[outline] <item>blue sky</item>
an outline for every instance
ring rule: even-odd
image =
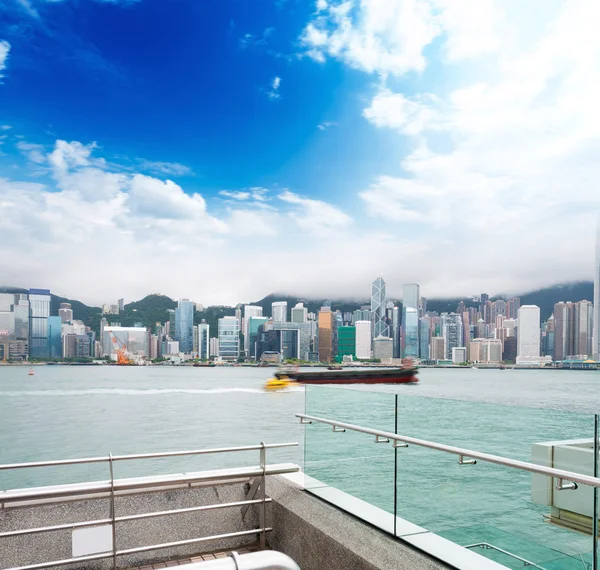
[[[470,3],[447,0],[0,0],[0,184],[1,280],[9,285],[49,287],[58,293],[97,303],[123,296],[133,298],[155,291],[204,303],[250,301],[275,290],[308,295],[367,296],[371,279],[381,273],[397,295],[404,281],[419,281],[425,295],[519,292],[539,285],[591,277],[595,209],[599,200],[595,187],[596,95],[600,94],[600,41],[588,23],[598,10],[595,2],[533,1],[525,8],[515,0]],[[64,257],[76,262],[65,272]]]

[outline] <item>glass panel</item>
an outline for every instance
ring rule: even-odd
[[[375,437],[367,434],[351,431],[340,433],[332,431],[332,426],[316,422],[305,426],[305,488],[314,494],[389,532],[394,531],[394,450],[390,443],[375,443]],[[395,395],[379,393],[336,387],[327,387],[306,385],[306,414],[393,432],[395,427]]]
[[[397,482],[397,516],[419,526],[421,533],[431,532],[466,547],[511,568],[535,567],[549,569],[592,568],[592,488],[582,485],[576,490],[556,490],[557,481],[545,476],[480,461],[475,464],[459,464],[458,456],[412,445],[408,448],[399,450]],[[552,410],[427,398],[399,396],[398,417],[398,433],[440,443],[591,475],[593,471],[593,416]],[[425,534],[418,535],[399,520],[397,535],[415,543],[424,540]]]

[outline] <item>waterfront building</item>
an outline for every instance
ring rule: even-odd
[[[48,323],[48,331],[49,353],[49,358],[61,358],[63,354],[62,341],[62,316],[49,316],[47,321]],[[88,351],[88,356],[90,355]]]
[[[535,305],[524,305],[519,308],[518,315],[518,343],[516,364],[525,364],[540,360],[540,339],[541,335],[540,322],[540,308]]]
[[[209,360],[209,341],[210,325],[203,319],[201,323],[198,326],[198,357],[203,360]]]
[[[467,351],[466,347],[453,347],[451,357],[453,364],[464,364],[467,360]]]
[[[390,337],[377,336],[373,341],[373,358],[383,361],[391,360],[393,357],[393,341]]]
[[[287,301],[281,301],[277,302],[272,302],[272,317],[274,322],[287,322]]]
[[[504,342],[502,358],[503,361],[515,363],[517,354],[517,336],[510,336],[505,339]]]
[[[368,320],[363,320],[355,321],[354,325],[355,329],[355,354],[357,359],[371,359],[371,345],[372,339],[371,332],[372,324],[370,319]]]
[[[397,306],[393,306],[392,311],[391,328],[392,336],[394,343],[394,358],[400,358],[402,351],[402,344],[401,339],[402,335],[401,314],[400,308]]]
[[[306,323],[308,320],[308,308],[304,307],[303,303],[297,303],[291,310],[291,323]]]
[[[62,336],[62,358],[87,358],[91,356],[91,337],[86,334],[67,334]]]
[[[553,357],[554,353],[555,343],[555,322],[554,315],[551,315],[542,328],[543,329],[542,336],[542,356],[548,356]]]
[[[419,306],[420,294],[420,288],[418,284],[415,283],[403,284],[403,307],[410,307],[418,310]]]
[[[245,305],[244,308],[243,331],[244,337],[244,351],[246,355],[250,355],[250,344],[251,342],[249,328],[249,321],[251,317],[263,317],[263,310],[261,306],[249,305]]]
[[[62,323],[70,323],[73,319],[73,311],[70,303],[61,303],[58,313]]]
[[[380,276],[372,283],[371,294],[371,311],[373,315],[374,323],[372,334],[374,338],[381,336],[385,337],[389,337],[389,330],[385,314],[386,288],[385,281]]]
[[[119,312],[123,312],[124,310],[124,299],[122,298],[118,300],[118,308]]]
[[[29,354],[30,358],[48,358],[50,353],[49,349],[48,328],[48,324],[47,320],[50,315],[51,294],[49,290],[45,289],[30,289],[28,294],[29,306]]]
[[[575,304],[575,339],[574,344],[575,352],[574,354],[588,357],[592,352],[593,326],[593,306],[591,302],[586,300],[582,300]]]
[[[192,353],[197,356],[199,349],[199,331],[197,326],[193,326],[193,346]]]
[[[330,362],[333,356],[333,335],[334,319],[330,307],[322,307],[318,314],[318,345],[319,361],[324,362]]]
[[[219,319],[218,324],[219,352],[220,359],[229,360],[237,360],[240,355],[240,340],[239,336],[240,328],[240,323],[239,319],[233,316],[227,316]]]
[[[471,362],[482,363],[500,363],[502,359],[503,344],[501,339],[475,338],[470,342],[469,359]]]
[[[338,345],[337,354],[338,360],[342,361],[344,356],[349,356],[354,360],[356,357],[356,326],[342,326],[338,328]]]
[[[150,338],[150,360],[154,360],[160,357],[161,353],[161,344],[160,340],[158,336],[153,333]]]
[[[298,349],[298,354],[297,358],[304,360],[308,360],[308,355],[311,350],[311,346],[313,342],[313,330],[315,326],[314,322],[297,323],[291,322],[279,322],[271,324],[274,330],[294,330],[298,331],[298,340],[299,344]]]
[[[433,337],[431,340],[431,359],[437,361],[446,359],[446,339],[440,336],[438,337]]]
[[[405,357],[419,358],[419,326],[418,309],[415,307],[404,307],[403,310],[404,315],[403,320],[403,338],[402,336],[403,345],[402,356]]]
[[[245,337],[245,346],[247,346],[247,355],[251,358],[256,358],[256,345],[258,337],[259,328],[269,321],[267,317],[257,315],[255,316],[250,316],[247,321],[246,325],[247,329],[247,337]]]
[[[182,299],[178,301],[178,305],[174,312],[175,325],[173,338],[179,342],[180,351],[185,354],[191,354],[193,351],[193,331],[194,309],[194,304],[187,299]]]

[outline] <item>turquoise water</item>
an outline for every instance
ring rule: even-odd
[[[311,425],[306,432],[293,415],[307,408],[309,413],[393,431],[395,422],[394,395],[399,394],[398,432],[528,461],[534,441],[593,437],[593,413],[600,411],[599,373],[574,371],[421,370],[419,386],[371,387],[364,390],[320,387],[298,388],[285,393],[265,393],[261,387],[273,371],[253,368],[88,367],[38,366],[35,376],[27,376],[27,368],[0,366],[0,463],[76,457],[253,444],[261,442],[299,441],[300,447],[269,452],[269,462],[292,461],[303,464],[310,475],[392,512],[397,491],[397,515],[461,544],[487,542],[516,553],[546,568],[585,568],[578,556],[590,561],[591,537],[544,523],[545,508],[530,503],[530,474],[487,464],[458,466],[456,457],[416,447],[398,450],[398,477],[394,472],[394,453],[389,444],[375,445],[370,437],[356,433],[336,434],[325,426]],[[257,452],[241,454],[117,463],[116,477],[258,463]],[[0,489],[108,478],[106,466],[100,465],[0,472]],[[512,568],[523,568],[523,564],[496,552],[476,550]]]

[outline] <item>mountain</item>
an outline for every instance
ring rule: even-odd
[[[168,310],[176,308],[178,302],[165,295],[151,294],[138,301],[127,304],[119,315],[107,315],[108,322],[119,322],[123,326],[132,326],[138,322],[154,331],[156,322],[164,323],[168,318]],[[574,301],[586,300],[593,301],[593,282],[586,281],[555,285],[520,295],[522,305],[531,304],[540,306],[542,321],[547,320],[553,312],[554,304],[561,301]],[[310,312],[318,312],[326,301],[330,303],[333,311],[351,312],[363,305],[370,305],[369,299],[313,299],[273,293],[251,304],[261,306],[265,315],[271,315],[271,303],[277,301],[287,301],[289,310],[299,302],[303,302]],[[51,294],[51,314],[57,315],[60,303],[67,302],[72,305],[75,319],[82,321],[98,333],[101,316],[101,308],[86,305],[82,302]],[[216,336],[218,319],[224,316],[233,316],[236,308],[228,306],[210,306],[194,314],[194,323],[198,324],[204,319],[210,326],[210,337]],[[431,311],[444,312],[453,312],[461,300],[468,306],[475,306],[479,304],[468,297],[463,298],[427,299],[427,309]],[[27,289],[5,286],[0,286],[0,293],[27,293]],[[500,295],[491,299],[509,298],[513,295]]]

